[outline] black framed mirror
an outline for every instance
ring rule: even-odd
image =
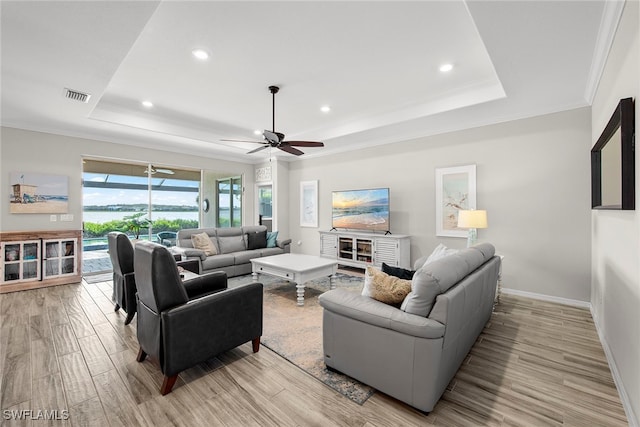
[[[208,198],[205,198],[202,203],[202,209],[205,213],[208,212],[209,212],[210,207],[210,203]]]
[[[635,131],[634,104],[632,97],[620,100],[616,109],[599,138],[591,150],[592,209],[635,210],[635,151],[634,147]]]

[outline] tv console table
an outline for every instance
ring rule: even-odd
[[[380,268],[383,263],[392,266],[410,269],[410,235],[379,234],[341,230],[335,231],[320,231],[320,256],[337,260],[338,264],[365,269],[369,264]]]

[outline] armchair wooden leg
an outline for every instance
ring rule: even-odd
[[[114,311],[116,312],[120,309],[120,305],[116,303],[115,306]]]
[[[260,345],[260,337],[256,337],[258,338],[254,338],[252,341],[253,352],[256,353],[259,351]]]
[[[136,359],[137,362],[143,362],[145,359],[147,355],[143,350],[144,349],[140,348],[137,356]]]
[[[162,395],[165,395],[171,392],[172,388],[174,385],[179,375],[175,375],[170,377],[164,376],[164,380],[160,391]]]
[[[124,323],[124,325],[128,325],[132,320],[135,315],[135,312],[131,313],[128,313]]]

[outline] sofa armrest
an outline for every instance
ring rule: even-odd
[[[202,261],[206,260],[207,256],[203,250],[192,248],[176,248],[176,252],[180,252],[182,254],[186,257],[197,258],[201,260]]]
[[[291,241],[291,239],[287,239],[285,240],[281,240],[283,241],[277,240],[276,243],[277,247],[281,248],[282,249],[286,249],[286,246],[290,245]]]
[[[430,339],[444,337],[445,325],[434,320],[407,313],[399,309],[360,294],[342,289],[335,289],[319,295],[319,303],[324,309],[343,316],[369,324],[388,329],[412,336]]]
[[[183,282],[186,291],[189,298],[190,299],[201,297],[211,293],[217,292],[221,290],[227,289],[227,274],[223,271],[217,271],[207,274],[201,275]]]

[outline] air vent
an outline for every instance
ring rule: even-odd
[[[64,96],[69,99],[85,103],[88,103],[89,99],[90,99],[91,95],[86,93],[81,92],[67,88],[65,88],[64,91]]]

